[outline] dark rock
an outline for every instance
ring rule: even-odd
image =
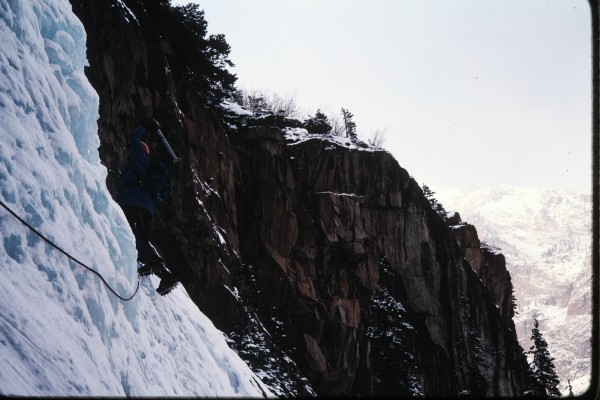
[[[446,224],[450,226],[460,225],[462,222],[462,220],[459,213],[457,212],[447,213]]]
[[[319,138],[288,144],[282,128],[302,126],[281,116],[260,119],[242,118],[224,123],[217,109],[208,108],[197,88],[178,80],[170,73],[169,60],[177,57],[169,43],[168,32],[155,33],[151,21],[154,1],[124,0],[137,17],[133,23],[122,17],[128,11],[116,0],[97,2],[71,0],[74,12],[82,19],[88,35],[88,78],[100,96],[100,157],[110,171],[118,171],[125,166],[128,135],[137,123],[156,116],[181,162],[171,166],[174,198],[155,220],[152,237],[192,298],[217,327],[232,337],[232,345],[255,371],[261,371],[274,392],[282,396],[331,395],[394,395],[401,392],[450,397],[463,393],[508,396],[518,395],[529,386],[528,366],[514,332],[510,305],[510,279],[501,257],[481,250],[475,231],[466,224],[451,230],[433,209],[416,183],[388,152],[350,149]],[[389,322],[397,339],[389,344],[378,329]],[[399,365],[408,367],[403,376],[395,378],[383,369]],[[106,183],[113,194],[115,176],[110,175]],[[159,146],[156,155],[168,160],[168,155]],[[383,346],[392,345],[390,354],[380,351]]]

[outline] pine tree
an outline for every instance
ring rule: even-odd
[[[447,212],[443,206],[434,196],[435,194],[427,185],[423,184],[423,192],[425,196],[430,203],[432,207],[438,214],[440,216],[445,219],[447,216]]]
[[[513,311],[513,315],[518,315],[519,313],[517,310],[518,306],[517,308],[516,300],[517,302],[514,292],[514,290],[510,290],[512,291],[511,298],[511,307]]]
[[[270,114],[272,114],[272,112],[266,101],[265,96],[261,93],[257,93],[253,95],[251,94],[247,96],[247,106],[253,113],[255,117],[258,117]]]
[[[305,129],[310,133],[319,134],[326,134],[331,131],[332,127],[326,115],[324,114],[318,109],[313,117],[307,119],[304,124]]]
[[[425,184],[423,184],[422,187],[423,192],[426,198],[427,198],[431,203],[433,199],[435,202],[435,198],[433,196],[435,193]]]
[[[357,137],[356,129],[356,125],[352,119],[354,115],[346,109],[342,107],[342,114],[346,132],[346,136],[352,139],[356,139]]]
[[[526,354],[533,354],[533,360],[530,365],[533,375],[542,385],[545,389],[548,396],[562,396],[558,388],[559,383],[559,379],[555,371],[555,367],[553,363],[554,358],[551,357],[549,352],[547,343],[538,329],[539,324],[536,318],[535,320],[531,338],[534,342],[534,344]]]
[[[392,393],[401,397],[424,397],[423,389],[418,380],[417,367],[411,344],[416,334],[415,328],[409,322],[408,315],[403,305],[392,296],[386,288],[378,287],[373,293],[369,308],[371,315],[368,322],[365,334],[369,341],[370,353],[369,358],[375,371],[373,383],[374,395],[385,395]],[[386,261],[381,260],[379,266],[385,268]]]
[[[223,34],[207,35],[207,23],[204,12],[198,4],[189,4],[177,6],[169,6],[167,2],[156,2],[147,0],[143,2],[144,7],[155,11],[154,19],[148,22],[153,28],[165,33],[170,38],[173,54],[166,54],[173,74],[177,79],[184,79],[187,84],[200,91],[205,100],[210,104],[220,104],[223,99],[234,96],[237,77],[227,69],[235,65],[229,60],[230,48]]]

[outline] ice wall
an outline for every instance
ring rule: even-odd
[[[262,385],[241,360],[226,346],[223,336],[195,306],[181,287],[165,298],[153,291],[158,284],[157,278],[143,278],[138,295],[130,302],[122,302],[109,292],[98,278],[52,248],[7,212],[0,207],[0,366],[0,395],[131,395],[224,395],[263,395]],[[98,98],[82,71],[85,65],[85,32],[67,0],[0,0],[0,200],[62,248],[100,273],[113,288],[124,296],[132,295],[137,283],[134,239],[120,208],[112,200],[105,186],[106,170],[99,161],[96,122],[98,115]]]

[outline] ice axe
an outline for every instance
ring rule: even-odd
[[[181,161],[181,158],[177,157],[167,140],[162,132],[158,126],[156,130],[156,131],[161,140],[169,153],[173,159],[173,163],[176,164]]]

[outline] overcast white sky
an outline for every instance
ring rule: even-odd
[[[298,105],[312,114],[319,108],[327,112],[338,112],[343,106],[353,113],[359,135],[367,139],[375,130],[385,130],[387,139],[384,145],[420,184],[425,183],[435,190],[436,186],[455,187],[510,185],[532,187],[569,189],[591,192],[591,30],[589,6],[586,0],[375,0],[371,1],[345,0],[197,0],[205,12],[209,33],[223,33],[232,48],[230,58],[236,66],[232,70],[238,77],[238,87],[294,96]],[[173,5],[190,2],[175,0]]]

